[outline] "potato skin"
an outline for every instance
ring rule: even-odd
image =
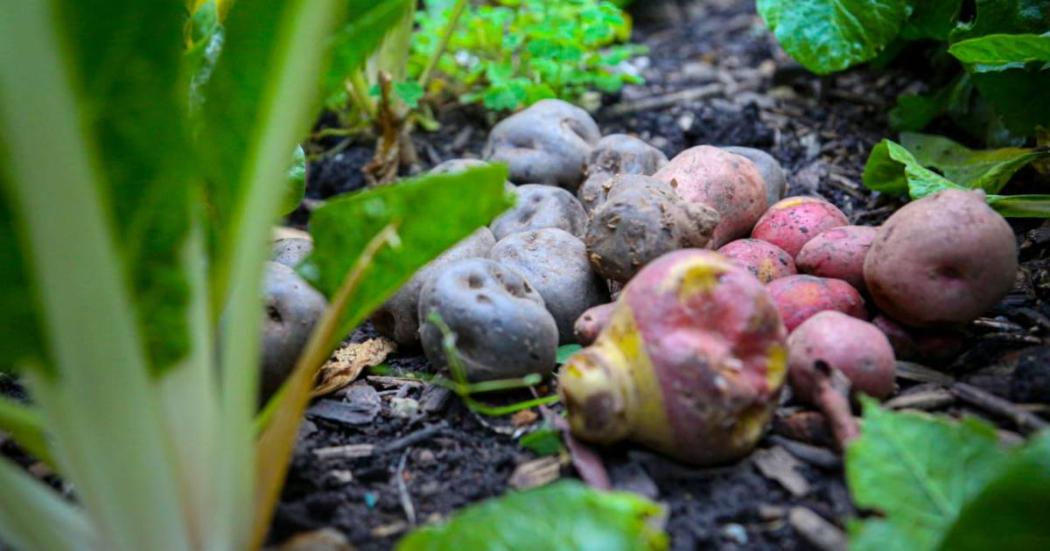
[[[602,331],[608,324],[615,309],[615,302],[592,307],[583,312],[574,323],[574,334],[577,343],[584,346],[588,346],[594,342]]]
[[[795,262],[800,272],[823,277],[844,280],[857,289],[862,291],[866,288],[863,275],[865,258],[877,233],[876,227],[848,225],[832,228],[821,233],[806,243],[795,258]]]
[[[787,189],[787,182],[785,173],[780,163],[767,152],[755,148],[736,146],[720,146],[720,148],[729,152],[746,158],[753,162],[761,175],[766,188],[767,205],[772,205],[784,197]]]
[[[813,316],[797,327],[788,337],[789,357],[789,380],[797,396],[810,403],[814,403],[814,372],[819,361],[843,373],[850,381],[852,390],[880,399],[890,396],[895,388],[895,355],[890,342],[879,328],[870,323],[836,311],[824,311]]]
[[[894,320],[915,327],[947,326],[968,323],[990,309],[1012,289],[1017,273],[1017,245],[1009,224],[986,204],[982,192],[946,190],[909,203],[890,216],[880,229],[865,260],[864,275],[868,289],[876,305]]]
[[[492,129],[482,155],[488,161],[508,163],[510,171],[510,180],[516,184],[536,183],[563,187],[574,192],[582,181],[587,157],[601,137],[599,127],[586,111],[560,100],[549,99],[539,101],[530,107],[503,120]]]
[[[486,256],[497,241],[489,229],[482,227],[443,253],[422,268],[392,297],[373,314],[371,319],[376,330],[382,335],[393,340],[403,347],[416,348],[420,343],[419,331],[420,323],[418,316],[420,291],[426,282],[450,263],[467,258],[482,258]]]
[[[849,224],[848,218],[834,205],[820,198],[803,196],[786,198],[773,205],[761,216],[751,233],[751,237],[772,243],[789,253],[794,258],[808,241],[823,232],[834,227],[845,226]]]
[[[518,198],[515,206],[498,217],[489,226],[497,240],[518,232],[550,228],[558,228],[564,230],[577,237],[583,237],[587,222],[587,215],[577,199],[569,192],[563,189],[546,185],[529,184],[518,186],[514,191]]]
[[[593,212],[584,238],[590,261],[596,272],[607,279],[619,282],[626,282],[647,263],[665,253],[682,248],[706,246],[719,221],[718,213],[706,205],[690,203],[677,195],[667,183],[654,178],[637,175],[619,175],[613,178],[607,200]]]
[[[442,344],[442,332],[428,319],[431,312],[437,313],[457,337],[457,349],[469,379],[475,381],[519,377],[532,373],[547,374],[554,368],[558,337],[557,325],[545,307],[543,299],[521,274],[492,260],[481,258],[459,260],[446,265],[423,285],[419,301],[420,336],[425,355],[437,368],[446,367],[447,359]]]
[[[731,242],[718,249],[719,253],[743,266],[764,284],[779,278],[797,274],[796,264],[788,253],[772,244],[764,241],[753,239],[740,239]]]
[[[586,179],[577,191],[577,195],[583,207],[588,213],[605,201],[613,176],[620,174],[634,174],[650,176],[667,164],[668,160],[663,152],[638,138],[624,134],[613,134],[604,137],[598,142],[588,158],[586,170]]]
[[[589,308],[609,301],[608,290],[603,280],[594,273],[587,258],[586,247],[580,239],[560,229],[554,227],[512,234],[500,240],[489,252],[488,257],[522,275],[543,298],[548,311],[552,314],[558,327],[560,344],[572,343],[574,339],[573,328],[574,321]]]
[[[272,247],[270,260],[294,268],[309,256],[313,249],[313,243],[311,239],[293,237],[289,238],[280,239],[274,242]]]
[[[835,310],[859,319],[867,319],[867,314],[864,301],[859,292],[844,281],[807,275],[794,275],[775,280],[768,284],[767,288],[774,301],[786,327],[790,332],[809,318],[822,311]]]
[[[765,183],[753,162],[743,157],[712,146],[697,146],[679,153],[668,164],[655,174],[655,178],[671,183],[676,192],[689,202],[706,204],[718,212],[722,218],[712,237],[711,247],[717,248],[732,240],[748,234],[767,207]]]
[[[277,390],[294,368],[299,356],[303,350],[315,325],[328,305],[323,295],[311,287],[289,266],[275,262],[268,262],[265,269],[264,292],[265,315],[262,330],[260,393],[264,401]]]
[[[786,374],[785,329],[766,290],[750,273],[713,251],[686,249],[666,254],[645,267],[627,285],[615,305],[611,319],[594,344],[574,354],[562,368],[558,385],[574,436],[600,444],[629,439],[691,464],[710,465],[732,461],[748,453],[762,436],[775,408]]]

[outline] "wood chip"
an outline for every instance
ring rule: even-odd
[[[896,361],[896,376],[907,380],[925,383],[937,383],[943,385],[949,385],[954,382],[954,378],[948,375],[917,363],[901,361]]]
[[[399,521],[394,523],[377,527],[371,531],[372,538],[380,539],[385,538],[405,532],[408,530],[409,526],[405,521]]]
[[[778,483],[791,493],[795,497],[801,497],[807,495],[810,491],[810,486],[807,480],[800,474],[799,469],[802,464],[790,453],[780,446],[755,451],[752,457],[753,462],[762,475]]]
[[[331,528],[325,528],[318,530],[299,534],[291,538],[279,547],[279,551],[349,551],[354,549],[341,533]]]
[[[375,447],[373,444],[352,444],[350,445],[334,446],[314,449],[312,452],[318,459],[329,459],[333,458],[348,459],[353,459],[369,457],[374,453]]]
[[[380,365],[396,348],[396,342],[383,337],[378,337],[359,343],[351,343],[336,350],[331,358],[322,367],[318,375],[317,382],[312,393],[313,398],[329,394],[345,387],[357,379],[360,374],[365,368]]]
[[[927,389],[898,396],[884,403],[885,408],[896,410],[905,409],[913,409],[927,411],[940,409],[954,403],[955,397],[952,392],[945,388],[938,387]]]
[[[511,423],[516,427],[521,427],[533,424],[538,419],[538,415],[534,410],[526,409],[517,412],[511,416]]]
[[[1050,426],[1046,421],[1011,402],[968,384],[962,383],[956,383],[951,388],[951,392],[959,399],[993,414],[1009,419],[1021,430],[1028,433],[1037,431]]]
[[[789,523],[811,546],[822,551],[847,551],[847,539],[843,531],[810,509],[803,507],[793,507],[789,514]]]
[[[554,482],[560,478],[561,461],[557,455],[540,458],[518,465],[509,480],[509,485],[518,490],[524,490],[541,486]]]

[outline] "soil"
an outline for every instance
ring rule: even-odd
[[[784,54],[756,16],[750,0],[713,0],[705,2],[637,2],[635,41],[648,45],[650,54],[635,63],[648,82],[605,98],[595,117],[604,133],[634,133],[671,155],[698,144],[745,145],[767,150],[782,163],[789,177],[789,195],[820,195],[839,205],[855,224],[878,224],[898,206],[894,200],[867,192],[859,181],[870,147],[892,133],[885,116],[898,94],[923,79],[902,66],[876,72],[862,69],[822,78],[811,75]],[[398,376],[433,370],[418,351],[401,350],[388,359],[383,376],[369,375],[323,401],[347,404],[352,394],[356,408],[344,421],[334,421],[321,400],[312,406],[303,428],[268,541],[275,544],[314,529],[333,528],[357,549],[389,549],[414,525],[445,519],[459,508],[508,491],[515,470],[539,457],[519,444],[518,438],[556,416],[560,407],[540,408],[531,416],[488,418],[472,412],[445,390]],[[599,451],[615,487],[641,493],[666,505],[672,549],[800,549],[818,547],[812,524],[800,521],[792,508],[805,508],[841,529],[858,513],[850,502],[839,457],[830,449],[822,423],[787,400],[758,454],[731,465],[706,470],[687,467],[627,445]],[[951,390],[956,399],[917,406],[956,416],[976,415],[998,424],[1005,441],[1017,440],[1033,429],[1019,411],[1050,418],[1050,348],[1045,347],[1050,329],[1050,253],[1050,228],[1038,222],[1013,222],[1021,248],[1022,267],[1015,290],[992,312],[969,327],[953,353],[899,377],[900,394],[918,394],[938,387]],[[290,217],[292,224],[305,225],[311,206],[329,197],[363,188],[362,166],[372,158],[372,147],[339,137],[312,141],[306,205]],[[476,106],[451,106],[438,111],[441,130],[413,135],[420,162],[403,172],[419,172],[450,158],[479,157],[492,117]],[[32,469],[32,461],[0,436],[0,451]],[[20,395],[18,385],[0,374],[0,393]],[[354,332],[351,342],[376,336],[368,323]],[[561,462],[561,478],[577,476],[569,461]],[[507,403],[530,396],[512,395],[491,398]],[[970,384],[979,394],[960,392],[960,382]],[[318,129],[334,124],[330,116],[319,121]]]

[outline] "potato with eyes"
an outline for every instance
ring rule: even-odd
[[[495,219],[489,226],[498,241],[513,233],[548,228],[558,228],[578,237],[583,236],[587,221],[587,216],[579,202],[572,194],[563,189],[545,185],[532,184],[519,186],[515,190],[517,201],[514,207]]]

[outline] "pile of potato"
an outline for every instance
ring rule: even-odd
[[[1017,269],[1017,247],[1009,224],[985,204],[980,192],[946,191],[907,204],[879,227],[855,226],[835,205],[816,197],[786,197],[786,177],[778,162],[762,150],[736,147],[694,146],[671,159],[639,139],[625,135],[603,136],[587,112],[558,100],[544,100],[494,126],[484,151],[485,160],[508,163],[516,206],[426,266],[372,317],[377,330],[406,347],[420,346],[435,366],[447,365],[441,333],[431,320],[435,313],[455,333],[458,352],[471,380],[551,373],[559,344],[578,342],[587,347],[570,358],[559,374],[559,387],[574,434],[601,444],[627,438],[696,465],[724,462],[746,454],[762,436],[787,380],[798,398],[822,409],[841,445],[857,434],[850,399],[858,391],[881,399],[893,393],[895,360],[937,356],[959,341],[952,332],[993,307],[1012,287]],[[308,243],[280,243],[273,260],[292,264]],[[456,171],[481,161],[461,159],[434,168],[438,172]]]

